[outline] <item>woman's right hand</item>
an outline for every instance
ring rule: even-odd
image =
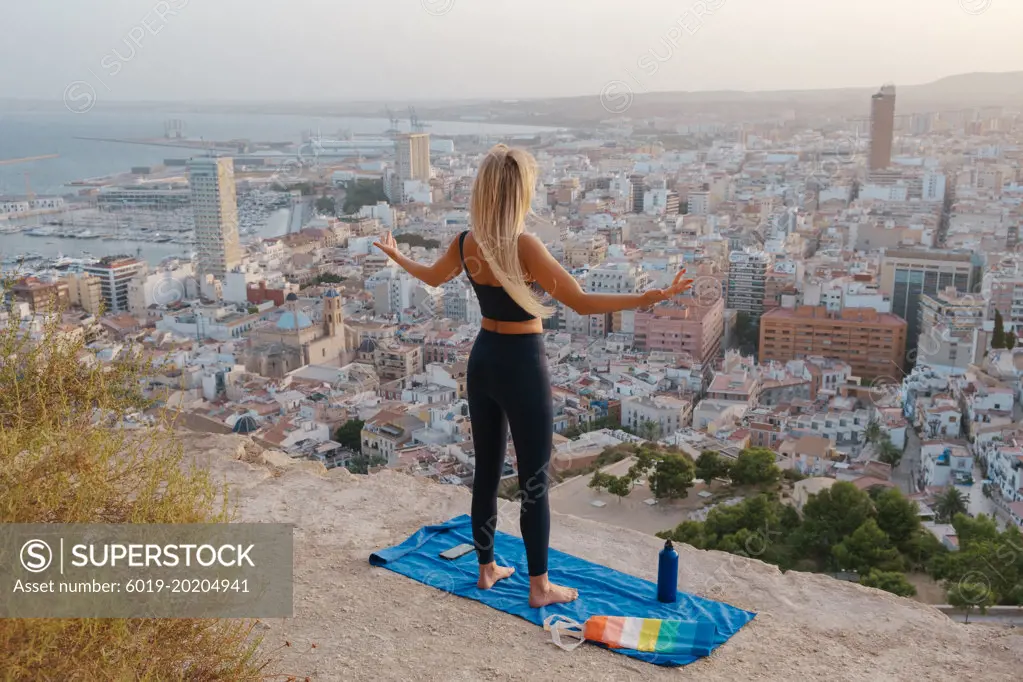
[[[643,301],[640,307],[648,307],[668,300],[688,290],[692,287],[694,280],[683,278],[686,273],[686,268],[682,268],[675,277],[670,287],[663,289],[655,289],[644,292],[641,296]]]

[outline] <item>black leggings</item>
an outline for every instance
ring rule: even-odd
[[[520,529],[524,541],[530,577],[546,574],[550,523],[548,496],[548,466],[551,454],[553,433],[553,414],[550,383],[542,334],[507,335],[481,330],[471,352],[467,369],[467,391],[476,460],[471,512],[473,535],[480,565],[494,561],[494,538],[498,513],[497,494],[503,471],[509,425],[516,453],[521,506]]]

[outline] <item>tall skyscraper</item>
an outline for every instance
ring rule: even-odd
[[[419,180],[425,182],[430,180],[430,136],[427,132],[398,135],[396,142],[396,171],[401,180]]]
[[[221,278],[241,261],[241,252],[238,227],[238,214],[233,159],[225,157],[198,157],[188,161],[189,181],[194,218],[199,275],[211,274]]]
[[[429,182],[431,173],[430,160],[430,135],[426,133],[412,133],[397,136],[395,140],[395,171],[391,179],[394,186],[391,190],[390,197],[394,202],[405,203],[405,182],[410,181]]]
[[[882,170],[890,166],[891,162],[895,121],[896,92],[894,85],[885,85],[871,98],[870,143],[869,170]]]

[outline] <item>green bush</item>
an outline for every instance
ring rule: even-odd
[[[13,318],[0,331],[0,523],[199,523],[229,521],[226,491],[215,485],[207,471],[189,464],[167,425],[130,430],[112,427],[123,417],[149,407],[141,392],[142,362],[130,358],[105,366],[85,347],[82,335],[62,330],[59,315],[51,317],[38,338],[29,339]],[[258,678],[266,674],[268,662],[260,656],[252,622],[209,619],[1,619],[0,624],[0,680],[230,680]]]

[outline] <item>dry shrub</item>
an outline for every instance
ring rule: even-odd
[[[79,331],[63,327],[59,313],[36,330],[23,330],[13,314],[0,328],[0,523],[185,523],[229,521],[226,490],[216,487],[207,471],[189,465],[170,430],[158,424],[124,429],[124,417],[143,412],[148,406],[143,394],[144,363],[129,345],[124,357],[111,363],[100,363]],[[0,624],[0,680],[231,680],[264,678],[267,662],[257,653],[258,641],[250,621],[205,619],[1,619]]]

